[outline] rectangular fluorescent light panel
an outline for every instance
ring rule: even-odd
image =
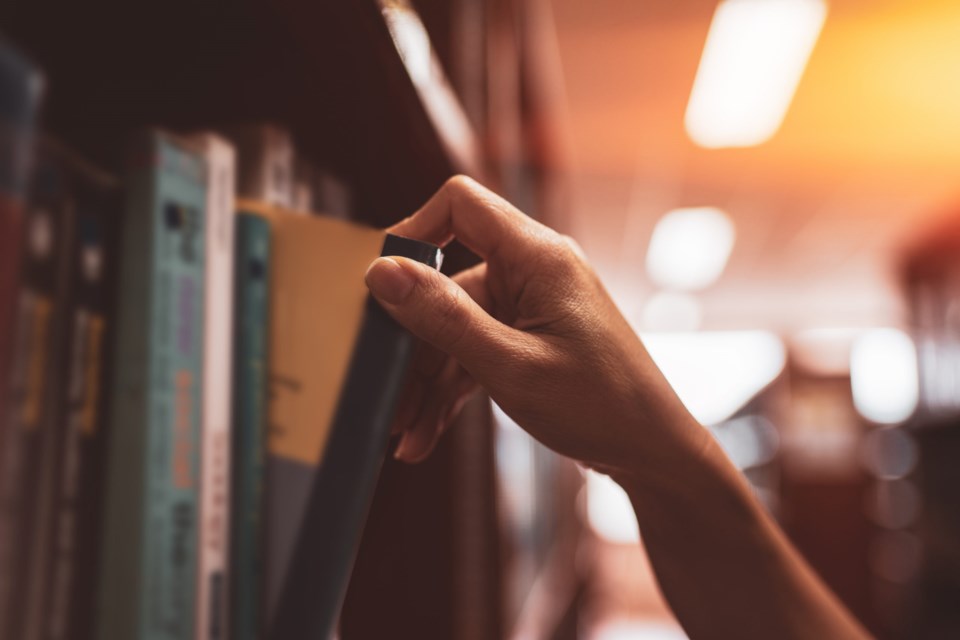
[[[685,122],[687,132],[698,145],[710,148],[755,146],[768,140],[780,127],[824,22],[827,9],[825,0],[724,0],[718,6],[712,22],[686,113]]]

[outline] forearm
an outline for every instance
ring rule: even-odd
[[[702,439],[691,438],[677,447],[689,447],[688,452],[674,452],[669,468],[652,468],[641,474],[625,474],[617,478],[632,499],[643,541],[663,593],[686,631],[694,638],[854,638],[869,637],[808,566],[756,500],[740,473],[730,463],[710,436]]]

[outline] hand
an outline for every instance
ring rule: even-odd
[[[399,235],[445,244],[455,237],[485,261],[451,279],[417,262],[400,258],[378,258],[365,276],[372,294],[396,320],[422,339],[409,388],[402,401],[397,423],[403,434],[396,456],[416,462],[427,456],[469,392],[478,384],[521,426],[548,447],[613,476],[626,489],[636,512],[646,550],[665,596],[690,637],[787,638],[860,638],[869,636],[820,581],[757,502],[746,483],[709,434],[686,411],[573,242],[529,218],[492,193],[466,178],[453,178],[421,210],[389,230]]]
[[[392,233],[444,245],[455,237],[484,260],[451,279],[422,264],[403,258],[380,258],[371,265],[365,278],[372,294],[395,319],[422,340],[398,413],[396,429],[404,433],[395,456],[410,463],[424,459],[478,384],[521,426],[553,450],[601,470],[635,469],[669,460],[679,446],[699,448],[708,436],[684,408],[606,292],[575,242],[524,215],[504,200],[468,178],[455,177],[416,213],[388,230]]]

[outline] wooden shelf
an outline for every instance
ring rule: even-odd
[[[452,173],[479,171],[478,146],[458,100],[437,65],[424,73],[415,54],[402,57],[396,42],[418,42],[416,14],[395,2],[384,8],[376,1],[243,0],[223,6],[177,0],[147,6],[107,0],[77,3],[13,1],[0,9],[0,23],[9,37],[26,49],[47,72],[49,89],[44,123],[56,134],[107,166],[116,166],[124,133],[138,127],[154,124],[181,130],[268,119],[289,127],[303,154],[344,178],[354,189],[357,209],[369,223],[387,225],[414,209]],[[412,35],[392,36],[403,28],[415,30]]]

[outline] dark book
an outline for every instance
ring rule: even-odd
[[[16,305],[15,351],[8,400],[8,418],[0,499],[0,514],[10,535],[0,540],[0,566],[6,567],[13,583],[7,602],[8,610],[2,620],[7,637],[19,640],[31,637],[33,616],[28,615],[41,587],[36,569],[43,561],[45,539],[49,536],[48,515],[57,444],[54,431],[55,415],[54,406],[60,380],[54,373],[64,344],[64,312],[68,281],[66,249],[71,243],[75,219],[69,174],[55,145],[44,142],[32,181],[23,237],[23,256]]]
[[[61,345],[53,367],[55,397],[50,404],[53,465],[49,482],[44,482],[43,549],[31,572],[28,637],[49,640],[84,640],[93,637],[96,607],[95,597],[99,574],[99,543],[101,531],[106,440],[108,436],[106,403],[109,395],[112,337],[114,333],[113,298],[117,269],[117,243],[121,195],[118,181],[75,158],[62,158],[69,168],[71,202],[75,217],[74,232],[65,250],[67,263],[67,286],[58,341]]]
[[[39,71],[7,42],[0,37],[0,496],[3,492],[4,476],[5,444],[8,427],[8,395],[10,387],[9,376],[15,339],[13,324],[18,288],[18,280],[23,232],[24,204],[32,147],[33,132],[41,95],[43,82]],[[11,540],[13,520],[4,515],[0,506],[0,621],[8,620],[11,592],[13,587],[8,544]],[[4,637],[3,623],[0,623],[0,638]]]
[[[269,628],[269,637],[273,640],[288,638],[327,638],[332,634],[343,599],[378,476],[387,448],[395,406],[413,347],[413,338],[393,321],[372,298],[367,297],[359,330],[347,368],[342,373],[342,383],[320,464],[312,478],[306,504]],[[380,254],[405,256],[438,268],[442,253],[436,246],[387,234]],[[359,277],[363,274],[343,274]]]
[[[234,351],[231,470],[232,474],[231,492],[230,607],[229,633],[234,640],[256,640],[262,637],[260,606],[262,570],[262,500],[263,496],[267,366],[269,327],[269,289],[271,242],[269,222],[257,216],[241,212],[236,219]]]

